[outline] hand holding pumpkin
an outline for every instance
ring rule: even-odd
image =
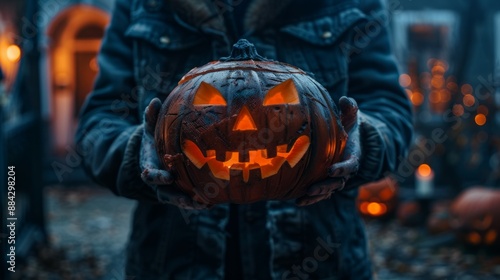
[[[344,128],[348,135],[348,139],[345,148],[341,161],[332,165],[328,171],[330,178],[315,184],[309,187],[306,195],[297,199],[295,203],[299,206],[307,206],[329,198],[334,191],[342,190],[349,179],[358,172],[360,163],[361,151],[359,127],[358,105],[354,99],[343,96],[339,101],[339,108],[341,112],[341,121]]]
[[[193,201],[191,197],[181,191],[173,185],[173,176],[166,170],[161,169],[161,164],[156,152],[154,137],[154,133],[159,114],[162,104],[158,98],[154,98],[145,110],[144,119],[144,130],[140,153],[140,166],[143,171],[141,175],[142,180],[156,191],[158,200],[162,203],[167,203],[186,209],[200,209],[207,208],[207,206]]]

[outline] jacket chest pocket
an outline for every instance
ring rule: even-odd
[[[162,21],[158,19],[146,19],[138,19],[130,25],[126,32],[126,36],[134,40],[134,67],[135,77],[139,90],[143,91],[140,95],[141,106],[146,106],[152,98],[157,97],[163,100],[177,84],[180,79],[191,69],[207,62],[210,60],[210,53],[203,44],[205,38],[194,32],[189,31]]]
[[[283,61],[299,67],[308,72],[313,74],[315,79],[327,89],[336,101],[340,96],[346,95],[347,88],[348,68],[348,52],[345,48],[349,46],[349,38],[352,37],[352,26],[366,18],[365,14],[358,9],[352,8],[335,15],[323,17],[310,21],[305,21],[294,24],[287,25],[281,28],[279,34],[279,45],[281,49],[279,58]]]

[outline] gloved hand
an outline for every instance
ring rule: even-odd
[[[343,189],[347,181],[358,172],[360,164],[361,153],[360,134],[359,128],[360,122],[357,103],[354,99],[343,96],[339,101],[339,107],[341,114],[341,122],[348,136],[342,159],[343,160],[332,165],[328,170],[329,178],[323,181],[316,183],[309,187],[306,195],[297,199],[295,203],[299,206],[304,206],[313,204],[330,197],[332,193]]]
[[[140,152],[140,167],[143,171],[141,175],[142,180],[156,192],[158,200],[162,203],[166,203],[174,205],[184,209],[206,209],[207,205],[202,204],[195,201],[189,196],[173,185],[174,180],[172,174],[166,170],[160,169],[162,165],[158,157],[156,150],[154,138],[154,133],[159,114],[162,104],[158,98],[154,98],[145,110],[144,121],[144,130]]]

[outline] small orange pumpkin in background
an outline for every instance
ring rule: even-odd
[[[162,107],[156,129],[155,139],[158,153],[166,168],[172,171],[176,177],[175,184],[200,202],[214,204],[230,202],[237,203],[249,203],[261,200],[285,200],[304,196],[309,185],[327,177],[327,168],[339,160],[346,142],[347,135],[341,125],[336,107],[326,89],[303,71],[290,65],[266,59],[258,55],[253,45],[241,39],[234,47],[231,56],[192,70],[182,78],[178,85],[168,96]]]
[[[396,181],[389,177],[387,177],[381,180],[360,186],[358,197],[358,208],[362,215],[366,217],[377,218],[386,216],[392,213],[396,208],[398,199],[397,194],[398,186]]]
[[[456,232],[460,240],[470,245],[479,247],[486,246],[500,246],[500,190],[481,187],[472,187],[462,193],[456,198],[451,207],[452,219],[451,226]]]

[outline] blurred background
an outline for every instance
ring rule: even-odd
[[[500,99],[500,92],[497,86],[500,81],[500,0],[392,0],[387,3],[388,11],[379,18],[389,20],[393,41],[393,48],[401,70],[400,80],[413,104],[416,132],[413,149],[394,174],[387,174],[387,179],[361,187],[359,197],[359,211],[365,217],[375,271],[379,279],[437,278],[476,279],[500,279]],[[122,264],[133,202],[118,198],[89,182],[81,168],[81,159],[73,148],[73,136],[78,120],[78,112],[98,71],[96,57],[113,5],[113,0],[0,0],[0,170],[7,170],[7,166],[16,166],[17,273],[6,275],[6,267],[2,267],[2,279],[92,279],[124,279]],[[0,191],[2,223],[6,221],[7,191]],[[3,225],[0,237],[2,247],[6,249],[7,234]],[[0,182],[6,182],[6,172],[1,171]]]

